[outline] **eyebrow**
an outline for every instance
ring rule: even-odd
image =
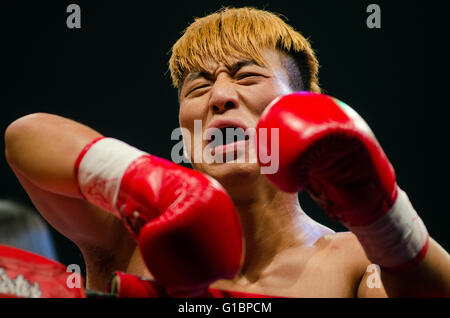
[[[186,76],[184,83],[197,79],[202,77],[208,80],[212,80],[215,76],[211,73],[203,70],[203,71],[196,72],[190,73]],[[244,60],[235,63],[228,67],[227,68],[231,74],[232,75],[233,75],[242,68],[246,66],[253,65],[259,65],[253,60]]]

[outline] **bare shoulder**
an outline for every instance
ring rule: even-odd
[[[356,236],[351,232],[341,232],[324,236],[315,243],[318,253],[319,259],[325,264],[329,264],[339,272],[346,276],[348,281],[353,288],[354,297],[386,297],[386,293],[382,284],[381,277],[377,276],[381,284],[378,288],[373,288],[364,283],[373,278],[374,274],[373,268],[363,249]]]
[[[329,258],[329,261],[340,262],[357,270],[360,269],[364,270],[370,263],[357,237],[351,232],[340,232],[326,235],[317,240],[314,245],[317,250],[318,255]]]
[[[327,234],[321,237],[313,245],[294,248],[285,254],[284,260],[267,273],[267,278],[264,282],[268,289],[251,291],[252,292],[290,297],[313,297],[317,298],[328,297],[356,297],[359,291],[359,287],[368,266],[370,264],[357,238],[350,232]]]
[[[346,273],[355,283],[359,282],[364,275],[370,263],[363,249],[356,236],[351,232],[339,232],[337,233],[329,234],[322,237],[314,244],[315,252],[315,257],[319,260],[321,264],[327,264],[327,266],[331,266],[341,273]]]

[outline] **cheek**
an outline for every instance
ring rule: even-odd
[[[202,108],[197,106],[192,103],[184,102],[185,103],[180,103],[179,120],[180,127],[182,127],[186,128],[190,130],[194,128],[194,120],[201,120],[202,118],[201,109]]]
[[[194,145],[196,148],[198,143],[193,141],[201,139],[202,129],[203,120],[202,122],[202,114],[201,107],[192,103],[180,103],[179,120],[179,124],[182,129],[183,139],[185,154],[192,162],[191,154],[195,154],[199,149],[194,149]],[[196,132],[200,136],[195,136]]]
[[[253,105],[252,107],[252,111],[259,116],[270,103],[274,99],[279,96],[292,93],[292,90],[278,82],[276,79],[274,79],[263,83],[257,87],[254,87],[251,92],[248,96],[248,101],[249,105]]]
[[[189,127],[194,125],[190,123],[193,121],[189,118],[191,114],[190,114],[187,112],[180,109],[179,114],[179,124],[181,128],[185,128],[189,129],[192,127]]]

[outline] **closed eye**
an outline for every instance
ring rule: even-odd
[[[244,78],[253,77],[262,76],[261,74],[253,73],[245,73],[237,75],[237,79],[239,80]]]
[[[188,95],[200,89],[207,87],[209,87],[209,84],[205,84],[195,87],[188,92],[187,95]]]
[[[259,83],[259,80],[265,76],[262,75],[258,73],[246,73],[248,72],[244,73],[238,74],[236,76],[236,80],[238,84],[243,85],[251,85]]]

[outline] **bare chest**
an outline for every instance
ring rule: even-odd
[[[307,298],[329,298],[356,297],[359,281],[355,271],[357,264],[352,264],[351,260],[343,258],[342,255],[335,255],[332,253],[320,256],[312,255],[303,255],[299,254],[288,257],[277,263],[271,266],[260,275],[255,281],[251,282],[244,280],[240,282],[219,281],[211,287],[227,290],[231,290],[282,297]]]
[[[353,257],[347,257],[344,252],[331,250],[326,252],[315,253],[294,250],[287,254],[281,259],[272,264],[257,277],[250,281],[247,279],[236,281],[220,280],[212,284],[211,287],[223,290],[235,291],[268,295],[279,297],[312,298],[328,298],[355,297],[357,292],[359,281],[355,271],[358,266]],[[147,269],[143,261],[138,248],[132,255],[126,272],[146,277],[152,278],[151,274]]]

